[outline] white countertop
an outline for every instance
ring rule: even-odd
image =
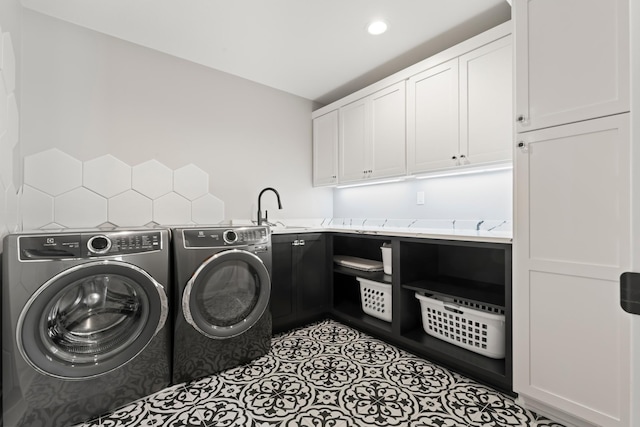
[[[276,226],[271,228],[273,234],[281,234],[325,232],[347,233],[396,237],[409,237],[431,239],[501,243],[512,244],[512,232],[509,230],[492,230],[452,229],[424,228],[398,227],[359,227],[331,226],[327,227],[313,226],[291,225],[289,226]]]

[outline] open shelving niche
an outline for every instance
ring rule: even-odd
[[[473,378],[491,385],[507,393],[512,393],[511,294],[511,244],[377,236],[345,234],[333,234],[333,255],[346,255],[381,261],[382,257],[380,247],[386,242],[392,242],[392,276],[381,272],[369,273],[333,264],[333,303],[331,313],[336,319]],[[501,359],[490,358],[439,339],[428,334],[423,329],[420,303],[415,297],[416,292],[428,295],[454,297],[462,300],[504,310],[505,319],[505,357]],[[386,322],[363,312],[360,297],[358,277],[392,285],[392,322]]]

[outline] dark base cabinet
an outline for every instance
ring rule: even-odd
[[[270,308],[273,320],[273,333],[281,332],[323,318],[330,309],[330,290],[329,281],[330,261],[326,235],[319,233],[307,234],[272,234],[272,248],[273,252],[272,267],[272,287]]]
[[[512,393],[512,366],[511,295],[512,283],[511,244],[494,243],[372,236],[368,235],[356,236],[352,234],[333,234],[333,254],[353,256],[382,261],[380,246],[386,242],[392,242],[392,276],[376,273],[369,273],[334,265],[332,280],[332,307],[331,314],[335,319],[478,380],[508,393]],[[423,328],[420,302],[415,297],[416,292],[440,298],[454,298],[474,307],[481,306],[504,314],[505,357],[498,359],[491,358],[427,334]],[[358,277],[391,285],[392,311],[392,321],[388,322],[365,313],[362,308]]]

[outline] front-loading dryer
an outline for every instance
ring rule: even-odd
[[[268,309],[271,290],[270,272],[271,266],[271,242],[269,228],[260,226],[227,228],[222,227],[180,228],[173,230],[175,288],[173,382],[178,383],[188,381],[247,363],[267,353],[271,346],[271,315]]]
[[[4,238],[2,319],[3,325],[3,418],[5,427],[62,427],[89,420],[166,387],[171,380],[171,329],[168,323],[170,266],[169,231],[158,229],[61,232],[9,235]]]

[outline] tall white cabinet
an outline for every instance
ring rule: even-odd
[[[630,108],[628,0],[514,0],[516,63],[516,133],[515,148],[514,282],[513,293],[514,390],[526,407],[573,425],[632,427],[634,423],[632,412],[639,399],[632,394],[632,317],[620,307],[620,274],[632,269],[632,174],[634,167],[630,130]]]

